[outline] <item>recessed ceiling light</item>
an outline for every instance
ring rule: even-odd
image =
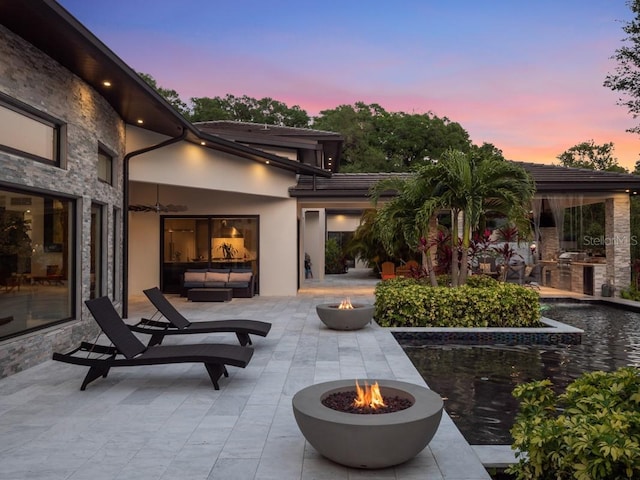
[[[106,80],[102,82],[103,86],[107,87],[111,87],[112,85],[112,83],[110,81]]]
[[[206,144],[206,142],[202,141],[199,143],[203,146],[207,145]]]
[[[264,163],[269,164],[270,164],[270,160],[269,162],[268,160]]]
[[[145,122],[141,119],[138,119],[137,122],[138,124],[142,124]]]

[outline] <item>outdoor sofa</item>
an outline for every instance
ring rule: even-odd
[[[254,296],[255,292],[255,276],[250,268],[211,268],[209,269],[187,269],[184,274],[181,292],[181,296],[186,297],[189,289],[196,288],[229,288],[233,291],[232,296],[235,298],[250,298]]]

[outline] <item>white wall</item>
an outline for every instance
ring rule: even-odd
[[[180,142],[176,144],[133,157],[130,162],[129,180],[180,186],[188,186],[202,189],[244,193],[289,199],[288,188],[296,183],[295,174],[273,166],[219,152],[214,150],[187,142]],[[167,138],[139,128],[127,126],[127,152],[159,143]]]
[[[360,224],[361,215],[328,214],[327,215],[327,232],[352,232],[356,230]]]
[[[133,157],[130,162],[130,204],[156,204],[156,184],[160,184],[160,203],[188,205],[185,215],[259,215],[259,255],[260,295],[267,296],[295,295],[297,291],[297,231],[296,200],[289,196],[288,189],[296,183],[296,174],[272,166],[226,154],[186,142],[176,144]],[[159,230],[159,216],[155,213],[130,212],[129,263],[129,293],[136,296],[145,288],[159,284],[160,273]],[[127,127],[127,150],[131,151],[159,143],[167,138],[136,127]]]
[[[312,272],[315,279],[323,280],[324,276],[325,256],[324,250],[325,246],[325,209],[302,209],[302,217],[304,225],[303,234],[303,252],[301,252],[303,259],[305,252],[309,254],[312,262]],[[304,263],[301,262],[302,278],[304,278]]]

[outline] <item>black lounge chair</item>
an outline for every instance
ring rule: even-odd
[[[219,389],[218,380],[222,375],[227,376],[226,364],[243,368],[247,366],[253,354],[253,348],[222,344],[196,344],[146,347],[129,329],[106,296],[84,302],[102,330],[114,345],[108,346],[82,342],[79,347],[66,354],[54,353],[52,359],[68,363],[88,366],[89,370],[80,388],[84,391],[88,384],[101,376],[105,378],[112,367],[166,364],[175,363],[203,363],[209,375],[215,389]]]
[[[167,299],[157,287],[144,290],[145,294],[157,310],[155,317],[158,313],[167,320],[143,319],[138,323],[128,327],[138,333],[142,333],[152,335],[147,346],[160,345],[165,335],[184,334],[200,334],[222,332],[234,332],[242,346],[251,345],[250,334],[266,337],[271,328],[271,323],[253,320],[240,319],[218,320],[191,322],[182,315]]]

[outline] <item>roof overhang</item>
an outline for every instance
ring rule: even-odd
[[[328,176],[328,172],[281,157],[265,153],[200,131],[187,120],[112,51],[65,9],[54,0],[30,0],[26,1],[0,1],[0,23],[79,77],[103,96],[126,123],[171,137],[178,137],[184,133],[184,140],[207,147],[302,174]],[[107,80],[111,86],[104,85]]]

